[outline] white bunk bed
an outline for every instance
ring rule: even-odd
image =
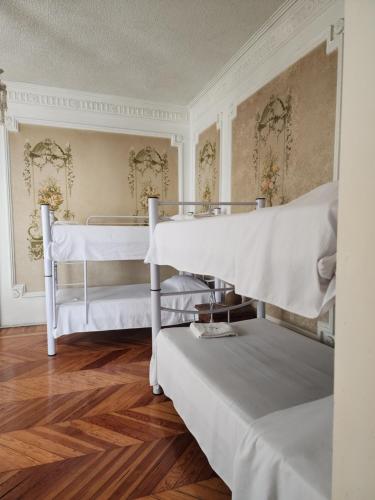
[[[92,216],[87,219],[86,224],[77,224],[54,222],[53,214],[47,205],[41,205],[43,236],[47,323],[48,355],[56,354],[56,339],[61,336],[73,333],[151,327],[150,298],[150,284],[138,284],[115,286],[88,286],[88,275],[87,270],[88,262],[144,260],[149,244],[149,230],[147,218],[131,216]],[[164,300],[164,306],[178,309],[193,309],[196,303],[207,302],[211,295],[210,289],[203,281],[190,276],[176,275],[164,281],[161,286],[164,292],[170,294]],[[57,284],[57,263],[73,264],[80,262],[83,266],[83,283],[73,283],[71,287],[62,287]],[[178,312],[171,315],[163,314],[162,322],[163,326],[185,323],[194,318],[190,313]],[[172,293],[191,289],[194,293],[188,293],[174,297]]]
[[[208,220],[181,222],[179,226],[157,224],[158,205],[166,203],[155,199],[149,199],[150,223],[154,231],[146,261],[150,262],[153,324],[153,354],[150,366],[150,381],[155,394],[163,392],[171,398],[177,410],[197,440],[215,471],[221,476],[231,489],[235,500],[301,500],[328,500],[330,496],[331,468],[333,365],[333,350],[328,346],[298,334],[265,319],[264,300],[299,314],[314,317],[330,306],[335,297],[335,265],[337,210],[337,185],[332,183],[321,187],[288,205]],[[235,285],[236,291],[258,300],[258,318],[232,325],[238,336],[218,339],[197,340],[188,327],[160,330],[160,316],[163,309],[158,283],[158,265],[167,263],[187,272],[207,272]],[[257,200],[257,208],[263,205]]]

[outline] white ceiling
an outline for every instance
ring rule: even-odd
[[[5,71],[5,80],[25,82],[176,104],[188,104],[248,39],[284,1],[282,0],[0,0],[0,65]]]

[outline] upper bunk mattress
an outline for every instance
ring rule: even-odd
[[[239,294],[269,303],[296,314],[311,318],[317,317],[328,308],[335,296],[335,265],[326,266],[327,260],[334,261],[337,243],[337,219],[338,187],[337,183],[328,183],[285,205],[266,208],[248,213],[206,218],[188,221],[166,222],[156,226],[149,251],[146,257],[146,262],[162,265],[170,265],[179,270],[200,274],[209,274],[234,285]]]
[[[49,249],[51,259],[57,261],[102,261],[125,260],[144,260],[149,244],[149,226],[124,226],[90,225],[60,224],[52,224],[52,240]]]
[[[157,338],[157,369],[158,381],[197,440],[215,470],[231,488],[233,476],[233,463],[237,450],[253,421],[271,413],[328,396],[333,392],[333,350],[329,347],[265,320],[254,319],[236,323],[231,326],[238,332],[238,337],[215,339],[196,339],[189,328],[173,328],[161,331]]]

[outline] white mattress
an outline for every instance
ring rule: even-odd
[[[337,183],[328,183],[283,206],[266,208],[248,213],[158,224],[154,232],[146,262],[162,265],[170,265],[179,270],[200,274],[209,274],[234,285],[237,293],[278,306],[290,312],[311,318],[317,317],[328,308],[335,296],[335,278],[333,265],[331,277],[319,275],[319,262],[336,254],[338,188]]]
[[[52,241],[49,248],[49,256],[52,260],[59,261],[80,261],[84,260],[93,261],[134,260],[144,260],[149,244],[149,226],[118,226],[96,225],[52,224]]]
[[[333,392],[333,349],[265,320],[255,319],[232,324],[238,337],[215,339],[196,339],[188,328],[173,328],[161,331],[157,338],[157,370],[158,380],[166,395],[170,397],[179,413],[207,456],[213,468],[232,489],[233,485],[233,465],[237,451],[247,433],[252,422],[273,412],[328,396]]]
[[[150,284],[137,284],[133,285],[93,287],[88,287],[88,323],[85,322],[85,310],[83,289],[71,288],[59,290],[57,296],[57,320],[54,332],[55,338],[71,333],[151,327]],[[189,290],[201,290],[202,293],[178,296],[162,297],[162,306],[180,309],[194,309],[194,305],[207,302],[209,298],[209,288],[201,281],[191,277],[177,275],[162,282],[162,291],[167,292]],[[181,324],[193,320],[192,315],[177,313],[162,312],[162,326]]]
[[[245,438],[242,442],[235,457],[233,487],[233,500],[253,499],[258,500],[329,500],[331,495],[333,420],[333,396],[321,399],[269,414],[257,420],[251,425]]]

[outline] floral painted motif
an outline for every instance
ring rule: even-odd
[[[155,186],[152,186],[151,183],[147,183],[149,184],[144,184],[140,194],[140,206],[143,212],[147,214],[148,208],[148,198],[151,197],[156,197],[154,196],[160,197],[160,193]]]
[[[197,181],[198,191],[198,199],[209,203],[213,201],[213,197],[216,190],[217,177],[216,156],[216,142],[212,141],[206,140],[203,146],[199,151],[198,156],[198,177]],[[208,209],[208,205],[201,208],[204,212]]]
[[[252,161],[258,190],[267,200],[268,204],[272,206],[273,202],[282,203],[287,202],[287,195],[285,191],[285,176],[287,175],[293,141],[292,132],[292,101],[291,94],[288,94],[284,100],[279,97],[272,95],[261,113],[257,113],[254,134],[255,144]]]
[[[277,182],[280,175],[280,167],[276,164],[277,160],[276,156],[270,148],[265,160],[265,163],[262,174],[261,186],[261,193],[269,202],[271,207],[273,203],[273,197],[277,194],[278,190],[278,186]]]
[[[45,184],[39,188],[38,193],[38,205],[44,204],[48,204],[51,210],[56,211],[60,208],[64,200],[61,189],[58,185],[55,179],[52,178],[48,178]]]
[[[49,204],[50,208],[55,212],[55,217],[70,220],[74,219],[74,214],[69,207],[69,201],[75,178],[73,168],[73,164],[71,148],[69,144],[64,149],[51,139],[47,138],[32,147],[29,141],[26,142],[24,148],[24,164],[23,177],[27,191],[33,197],[34,207],[30,215],[31,222],[27,230],[27,237],[29,253],[31,260],[39,260],[43,258],[43,247],[39,205],[45,203]],[[63,175],[61,184],[56,177]]]
[[[143,215],[147,214],[148,208],[148,196],[160,196],[163,200],[167,195],[170,182],[169,176],[168,157],[166,153],[161,154],[154,148],[147,146],[136,153],[134,150],[131,150],[129,156],[129,168],[128,181],[131,193],[136,202],[135,215]]]

